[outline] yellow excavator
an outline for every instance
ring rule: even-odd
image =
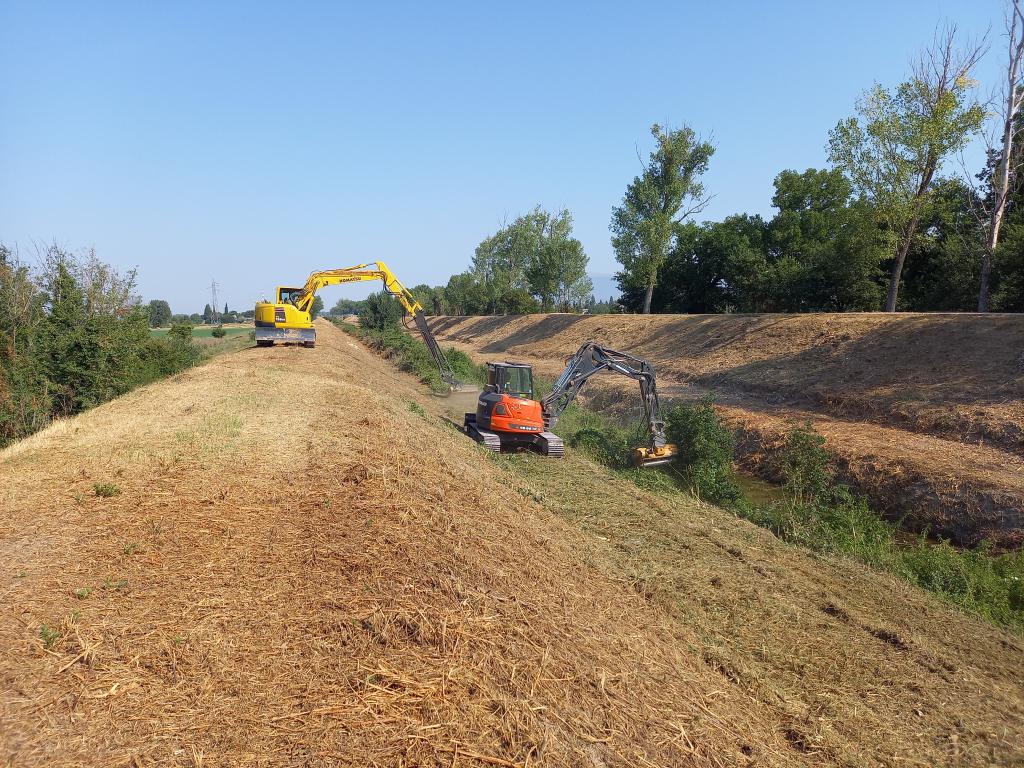
[[[424,317],[423,308],[408,289],[401,283],[385,263],[378,261],[340,269],[316,271],[310,274],[303,287],[277,287],[276,301],[260,301],[255,304],[255,338],[257,346],[273,346],[275,342],[300,344],[310,348],[315,346],[316,331],[313,326],[310,310],[317,291],[326,286],[357,282],[380,280],[388,292],[396,297],[413,320],[436,364],[443,381],[454,389],[460,386],[448,361],[432,333]]]

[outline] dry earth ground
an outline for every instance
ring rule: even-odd
[[[885,575],[806,554],[715,508],[647,494],[576,456],[560,463],[533,457],[491,457],[439,418],[447,406],[335,329],[321,322],[318,348],[246,349],[145,388],[47,430],[0,453],[0,764],[118,766],[172,765],[587,766],[1015,765],[1024,761],[1024,651],[1020,638],[985,625]],[[119,495],[98,497],[94,485],[116,483]]]
[[[555,377],[563,369],[565,358],[589,338],[650,360],[657,370],[664,399],[692,399],[713,393],[722,415],[740,435],[741,462],[769,479],[775,471],[766,459],[793,425],[810,420],[827,439],[827,446],[838,459],[846,480],[868,496],[873,506],[915,530],[928,529],[969,545],[985,537],[1007,547],[1024,544],[1024,315],[861,314],[804,315],[540,315],[433,319],[432,326],[444,343],[456,345],[478,360],[513,357],[534,364],[538,371]],[[622,409],[637,398],[623,399],[621,382],[611,377],[596,381],[587,394],[597,408]]]

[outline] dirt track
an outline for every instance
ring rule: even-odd
[[[833,315],[601,316],[549,315],[433,319],[432,326],[445,343],[454,344],[479,359],[512,357],[533,363],[541,372],[556,376],[566,357],[588,338],[645,357],[656,366],[663,398],[692,399],[712,392],[724,416],[740,434],[741,460],[760,474],[771,476],[774,468],[764,459],[792,425],[810,420],[827,437],[829,449],[838,457],[846,479],[868,495],[874,506],[918,531],[926,528],[969,545],[985,537],[1007,547],[1024,543],[1024,315],[886,315],[874,313]],[[624,409],[620,386],[614,379],[589,391],[597,406]]]
[[[0,765],[607,766],[1012,765],[1024,762],[1024,649],[1019,638],[983,624],[888,576],[806,554],[719,510],[694,503],[673,507],[576,456],[558,463],[534,457],[493,458],[438,418],[446,404],[323,322],[317,349],[245,349],[66,421],[0,453],[0,741]],[[117,483],[120,495],[99,498],[94,483]]]

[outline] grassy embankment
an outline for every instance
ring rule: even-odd
[[[794,429],[776,460],[787,481],[782,499],[768,503],[753,503],[743,497],[731,468],[733,437],[720,423],[709,403],[693,406],[676,406],[665,412],[669,437],[683,448],[679,462],[659,470],[638,470],[629,465],[630,448],[643,440],[637,429],[625,428],[576,403],[565,412],[556,430],[574,450],[579,451],[643,488],[671,497],[680,494],[698,496],[772,531],[779,538],[824,554],[855,559],[870,567],[894,574],[964,609],[1017,632],[1024,631],[1024,551],[995,554],[985,544],[973,550],[958,550],[945,541],[934,542],[922,536],[911,541],[900,540],[898,526],[883,519],[835,479],[822,440],[811,428]],[[338,321],[337,326],[354,335],[435,390],[444,389],[432,359],[422,342],[399,329],[371,330]],[[457,375],[465,381],[482,382],[483,369],[462,352],[450,348],[446,353]],[[516,457],[502,457],[522,472],[530,471],[530,462],[515,462]],[[541,380],[536,383],[541,390],[549,388],[552,382]]]

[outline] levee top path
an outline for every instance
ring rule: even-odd
[[[851,477],[879,508],[972,544],[985,535],[1009,546],[1020,543],[1024,526],[1024,315],[1001,315],[851,313],[788,315],[548,315],[434,318],[430,324],[444,343],[457,345],[479,360],[513,358],[533,363],[542,374],[560,373],[566,357],[589,339],[644,357],[655,366],[664,398],[695,398],[711,392],[734,427],[761,438],[745,447],[752,463],[763,446],[792,426],[810,419],[828,439],[828,448],[841,459]],[[615,379],[594,388],[622,386]]]
[[[812,557],[723,512],[695,502],[672,506],[576,456],[560,463],[490,456],[439,417],[445,405],[337,329],[320,322],[318,348],[246,349],[140,390],[43,431],[0,455],[0,765],[369,766],[1012,765],[1024,760],[1022,640],[957,612],[900,582],[849,563]]]

